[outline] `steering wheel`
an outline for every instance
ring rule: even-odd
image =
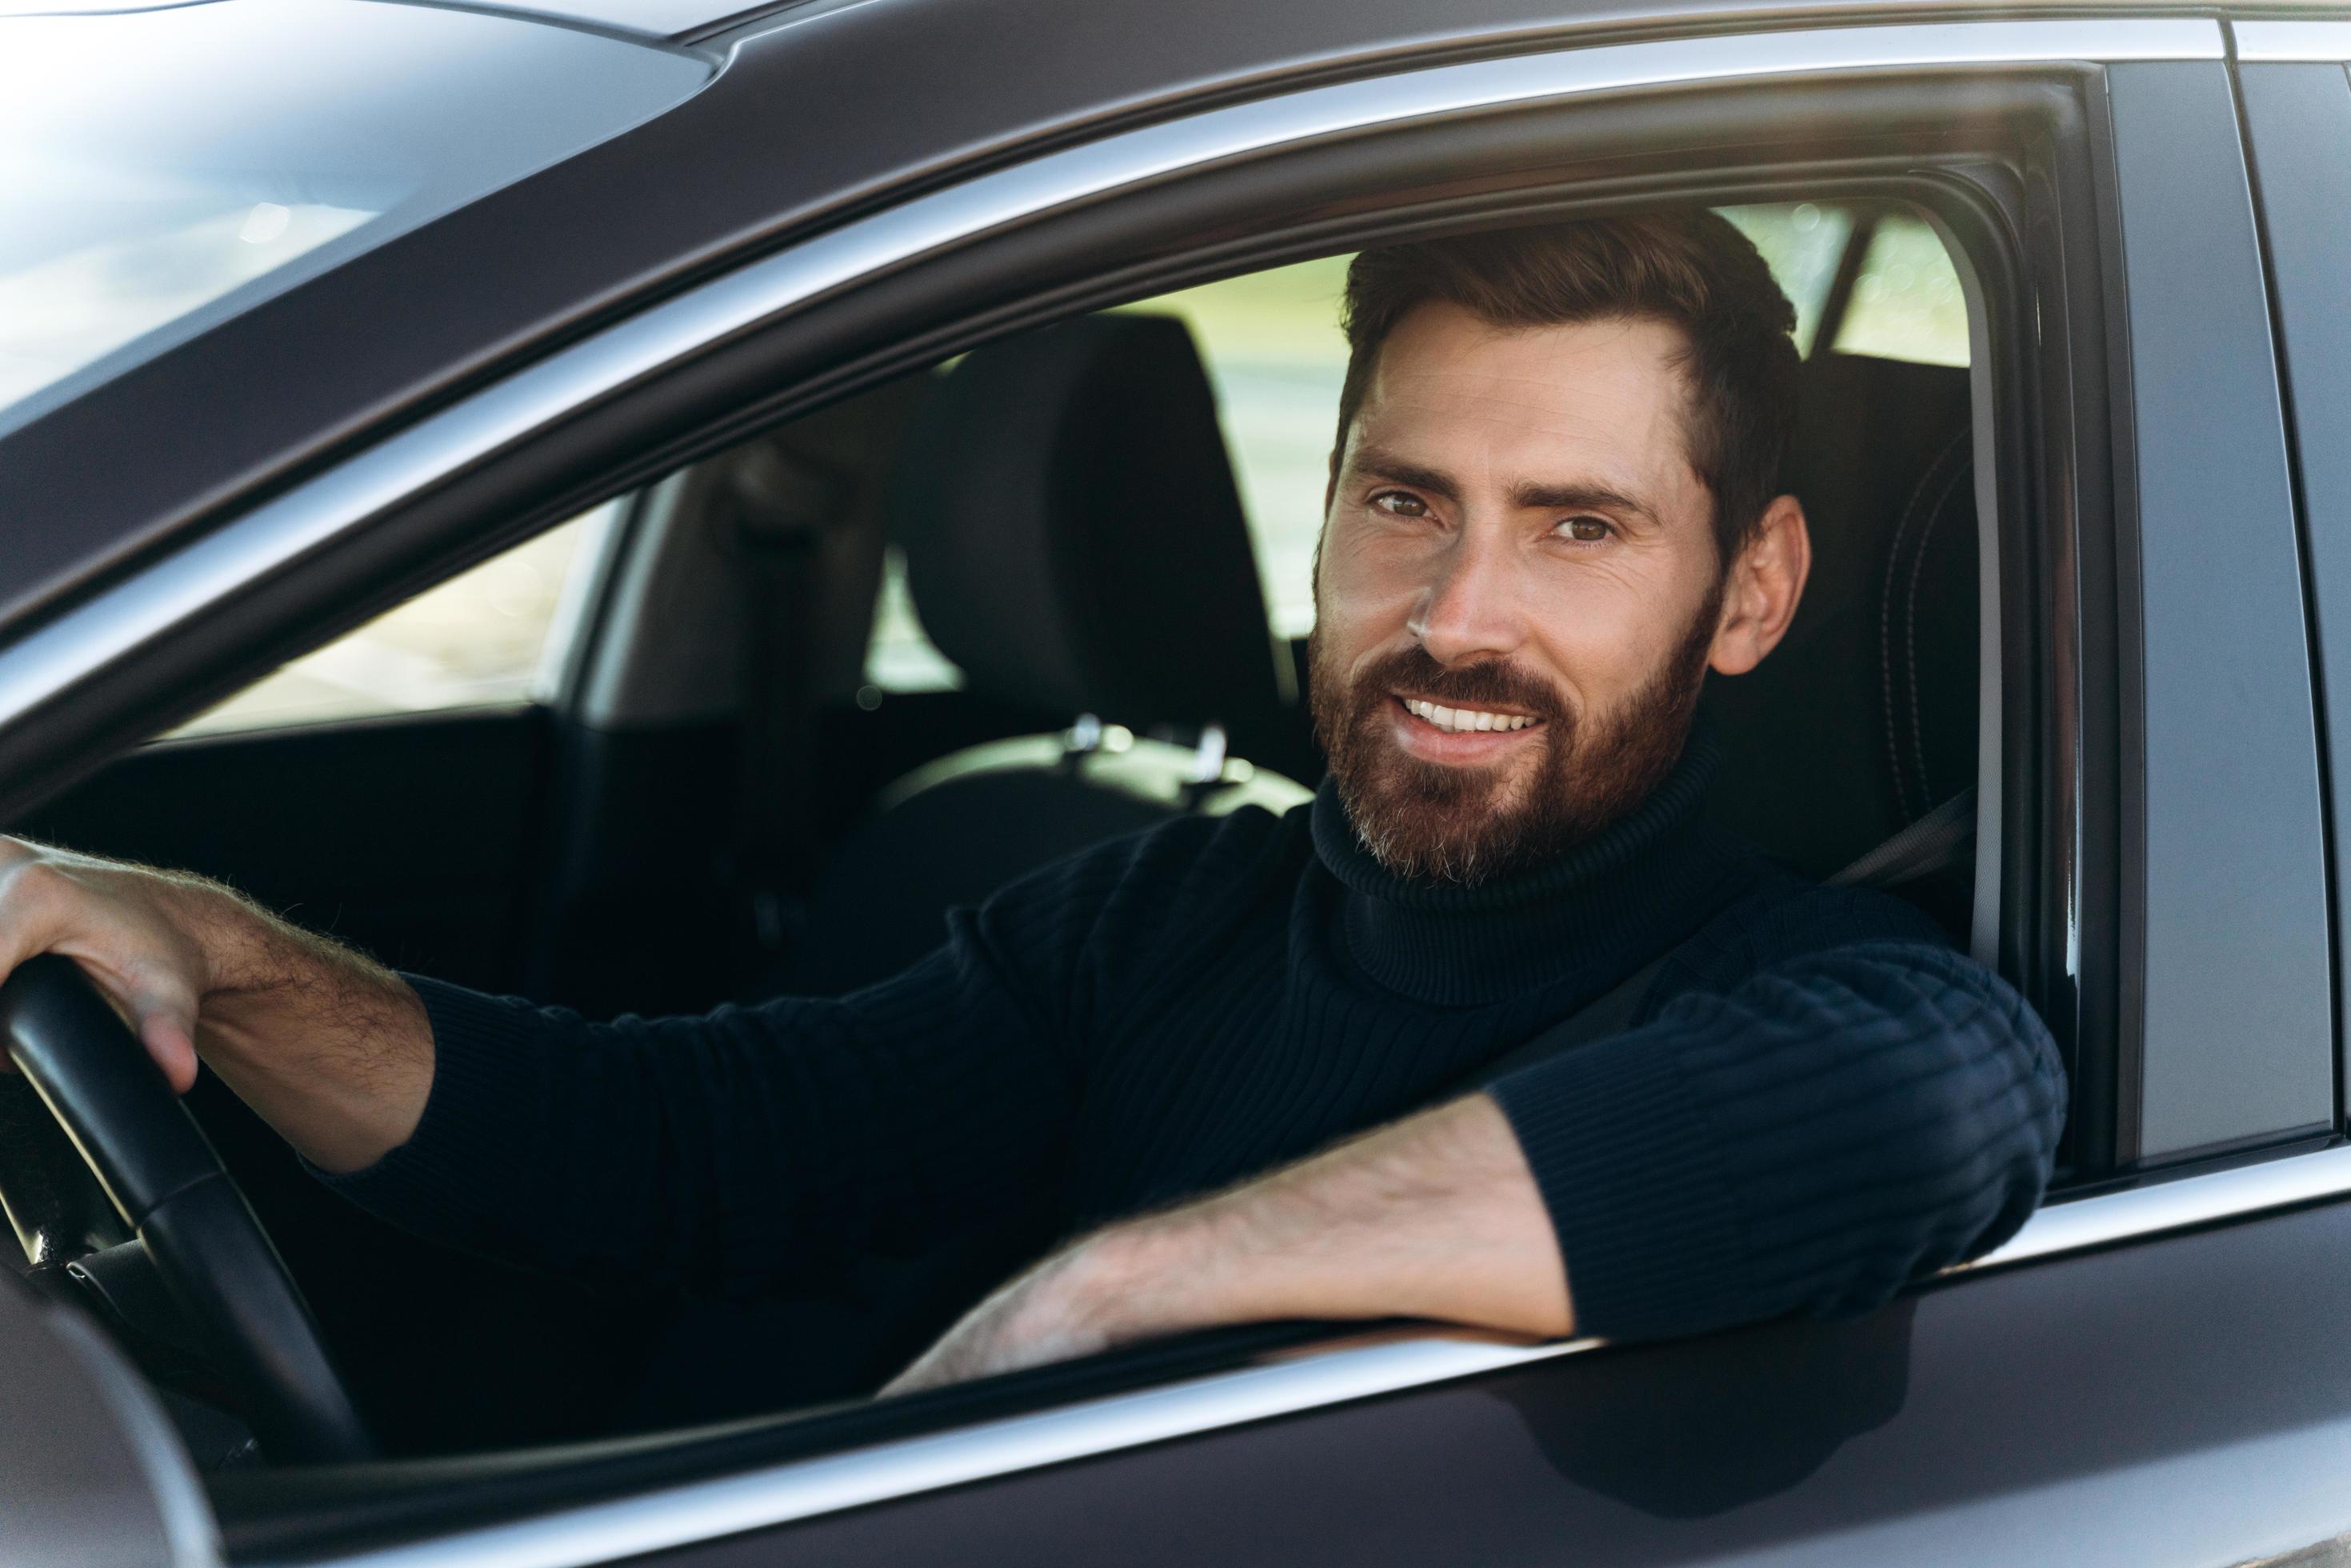
[[[73,961],[55,955],[31,958],[0,985],[0,1043],[57,1121],[162,1281],[189,1336],[235,1395],[264,1450],[279,1461],[342,1461],[371,1458],[372,1446],[296,1283],[211,1145],[141,1042]],[[9,1170],[29,1157],[21,1144],[0,1144],[0,1191],[12,1190],[11,1175],[39,1182],[47,1173]]]

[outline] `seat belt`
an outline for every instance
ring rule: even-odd
[[[1677,947],[1645,964],[1603,995],[1529,1041],[1480,1068],[1465,1086],[1465,1090],[1483,1089],[1502,1077],[1541,1060],[1628,1028],[1650,986]]]
[[[1828,880],[1828,885],[1889,888],[1902,885],[1961,862],[1971,852],[1976,834],[1976,789],[1971,786],[1950,798]]]
[[[1959,862],[1971,849],[1975,835],[1975,790],[1972,787],[1951,798],[1831,878],[1828,885],[1885,888],[1901,885]],[[1677,949],[1671,949],[1641,967],[1600,997],[1531,1040],[1479,1069],[1463,1089],[1485,1089],[1500,1078],[1552,1056],[1628,1028],[1655,978]]]

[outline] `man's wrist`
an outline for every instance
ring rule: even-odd
[[[266,976],[266,926],[269,917],[235,891],[206,880],[172,878],[162,894],[173,924],[189,937],[201,959],[199,1000],[261,988]]]
[[[432,1087],[435,1056],[430,1017],[409,983],[363,956],[283,922],[230,889],[190,878],[169,890],[172,914],[202,956],[198,1051],[220,1075],[313,1163],[330,1172],[346,1173],[371,1165],[414,1134]]]

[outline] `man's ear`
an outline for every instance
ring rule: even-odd
[[[1782,639],[1795,613],[1809,571],[1811,557],[1808,528],[1802,507],[1794,497],[1783,494],[1769,504],[1761,523],[1730,567],[1724,591],[1722,609],[1709,660],[1711,669],[1734,676],[1753,669]]]

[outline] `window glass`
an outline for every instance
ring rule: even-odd
[[[274,293],[653,115],[689,96],[710,78],[705,62],[584,32],[457,8],[316,4],[314,0],[230,0],[110,14],[0,16],[0,432],[24,422]]]
[[[1809,355],[1854,222],[1846,210],[1810,203],[1735,205],[1719,210],[1754,243],[1798,313],[1794,340],[1800,352]]]
[[[1338,319],[1350,256],[1341,256],[1252,274],[1144,301],[1129,308],[1176,316],[1187,324],[1209,373],[1228,454],[1253,537],[1270,622],[1279,637],[1302,637],[1312,626],[1311,562],[1321,525],[1335,416],[1348,354]]]
[[[582,617],[594,562],[624,503],[616,501],[565,523],[440,585],[287,665],[171,733],[177,737],[378,716],[512,705],[549,695]]]
[[[960,670],[937,650],[922,629],[907,582],[903,552],[893,544],[886,551],[867,656],[865,683],[882,692],[905,693],[960,689],[964,681]]]
[[[1970,362],[1965,297],[1951,259],[1933,227],[1920,218],[1895,213],[1880,219],[1866,252],[1835,343],[1837,351],[1960,367]]]

